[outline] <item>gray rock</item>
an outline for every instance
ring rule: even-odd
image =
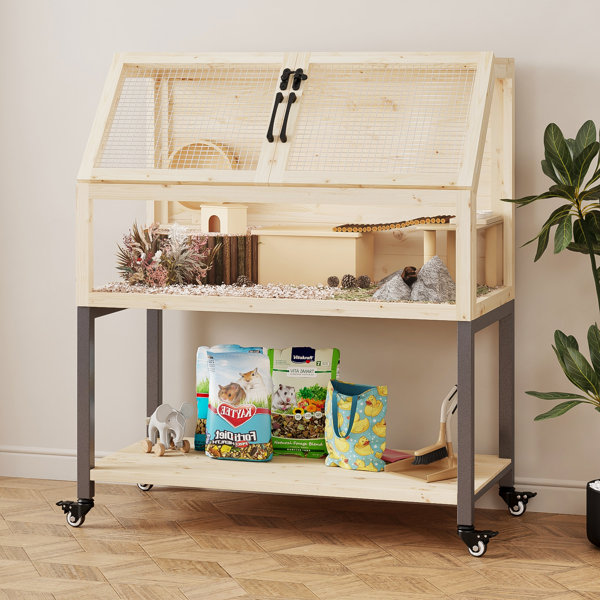
[[[411,299],[411,289],[404,281],[401,276],[402,270],[399,271],[387,276],[382,282],[374,294],[372,299],[382,301],[398,301],[402,300],[407,301]]]
[[[456,286],[446,267],[438,256],[434,256],[421,268],[418,274],[417,280],[413,285],[411,291],[411,301],[438,303],[453,302],[456,300]]]

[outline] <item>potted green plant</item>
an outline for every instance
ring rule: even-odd
[[[562,204],[552,211],[536,237],[526,243],[538,242],[534,261],[539,260],[548,247],[553,228],[554,254],[567,250],[587,255],[600,311],[600,274],[595,257],[600,254],[600,145],[595,124],[591,120],[584,123],[573,139],[566,139],[558,126],[552,122],[546,129],[544,135],[545,159],[541,161],[542,170],[554,183],[548,190],[540,194],[517,199],[504,199],[521,207],[540,201],[553,198],[564,200]],[[555,331],[553,348],[559,364],[568,380],[577,388],[579,392],[549,392],[527,391],[526,393],[540,399],[559,402],[549,410],[536,416],[536,421],[560,416],[580,404],[588,404],[600,412],[600,331],[594,322],[588,329],[587,338],[589,361],[580,350],[578,342],[575,337],[559,330]],[[589,540],[600,547],[600,485],[595,489],[594,481],[587,485],[587,531]]]

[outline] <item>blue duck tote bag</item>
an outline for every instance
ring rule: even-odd
[[[326,416],[325,438],[328,454],[326,461],[326,466],[338,466],[342,468],[354,470],[380,471],[384,469],[385,463],[381,458],[386,446],[386,424],[385,417],[387,405],[387,386],[357,385],[336,380],[331,380],[328,386],[325,410]]]

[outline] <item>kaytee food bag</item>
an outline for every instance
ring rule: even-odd
[[[263,353],[243,352],[215,353],[208,351],[209,381],[209,406],[207,418],[206,441],[206,454],[214,458],[240,460],[267,461],[271,459],[273,454],[271,439],[271,416],[270,412],[272,388],[269,359]]]
[[[325,415],[325,402],[329,380],[335,379],[338,373],[340,354],[338,349],[316,349],[309,347],[291,347],[283,349],[268,349],[268,355],[270,360],[273,383],[273,394],[271,407],[273,448],[275,454],[291,454],[314,458],[322,457],[327,451],[324,437]]]
[[[382,456],[386,446],[386,424],[385,417],[387,405],[387,386],[358,385],[332,380],[328,386],[326,404],[326,423],[325,432],[328,454],[326,461],[326,466],[338,466],[345,469],[353,470],[382,471],[385,466]]]
[[[217,345],[210,347],[204,346],[198,347],[196,358],[196,385],[197,421],[194,440],[194,447],[196,451],[205,451],[206,433],[206,424],[208,408],[209,388],[208,351],[215,353],[230,352],[246,352],[263,353],[262,347],[245,347],[235,344],[229,344],[227,345]]]

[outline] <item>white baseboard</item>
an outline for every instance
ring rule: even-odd
[[[15,446],[0,446],[0,476],[74,481],[76,477],[76,452],[72,449],[61,449]],[[537,512],[576,514],[585,514],[585,492],[586,482],[567,480],[519,478],[515,481],[517,489],[537,492],[538,496],[528,504],[528,511]],[[496,489],[492,488],[486,495],[477,502],[477,507],[486,508],[506,509],[506,505],[499,496]],[[97,457],[102,457],[111,453],[104,451],[95,453]]]

